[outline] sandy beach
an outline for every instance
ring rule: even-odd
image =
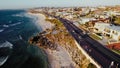
[[[58,45],[57,50],[55,50],[45,49],[45,51],[48,57],[49,65],[50,63],[50,68],[75,68],[74,61],[73,63],[72,59],[69,54],[62,46]],[[39,13],[40,14],[36,13],[37,14],[29,13],[38,17],[37,25],[38,24],[37,26],[41,27],[43,31],[48,28],[50,28],[55,25],[53,24],[52,24],[49,22],[45,21],[45,16],[44,15]]]

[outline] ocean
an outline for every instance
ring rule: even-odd
[[[37,19],[37,17],[33,16],[29,14],[28,14],[26,10],[0,10],[0,68],[47,68],[47,60],[46,55],[43,50],[37,47],[38,46],[30,45],[28,42],[28,41],[30,37],[35,35],[39,32],[41,31],[39,27],[39,29],[37,28],[35,23]]]

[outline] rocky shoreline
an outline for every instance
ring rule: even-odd
[[[46,53],[48,56],[48,60],[50,64],[51,67],[49,68],[92,68],[89,65],[91,64],[89,60],[89,59],[86,58],[81,52],[78,48],[75,43],[75,41],[65,28],[62,23],[58,20],[53,18],[54,19],[49,19],[49,17],[45,17],[47,18],[45,20],[50,22],[50,23],[55,25],[51,28],[47,29],[40,33],[36,36],[30,38],[29,42],[32,44],[34,44],[39,47],[44,49]],[[94,65],[92,66],[95,68],[97,68]]]

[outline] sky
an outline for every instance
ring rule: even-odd
[[[41,7],[68,7],[71,6],[69,7],[78,6],[95,6],[110,5],[120,5],[120,0],[0,0],[0,9],[13,9],[22,8],[26,8]]]

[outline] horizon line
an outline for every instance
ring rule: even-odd
[[[115,6],[113,7],[118,6],[120,6],[120,5],[99,5],[93,6],[89,6],[85,5],[87,6],[39,6],[33,7],[29,7],[21,8],[23,7],[15,8],[1,8],[0,10],[17,10],[22,9],[20,10],[24,9],[23,10],[27,9],[31,9],[34,8],[32,9],[37,8],[42,8],[46,7],[51,8],[53,7],[58,8],[60,7],[61,9],[62,7],[65,8],[69,7],[67,8],[73,7],[71,8],[76,7],[110,7]]]

